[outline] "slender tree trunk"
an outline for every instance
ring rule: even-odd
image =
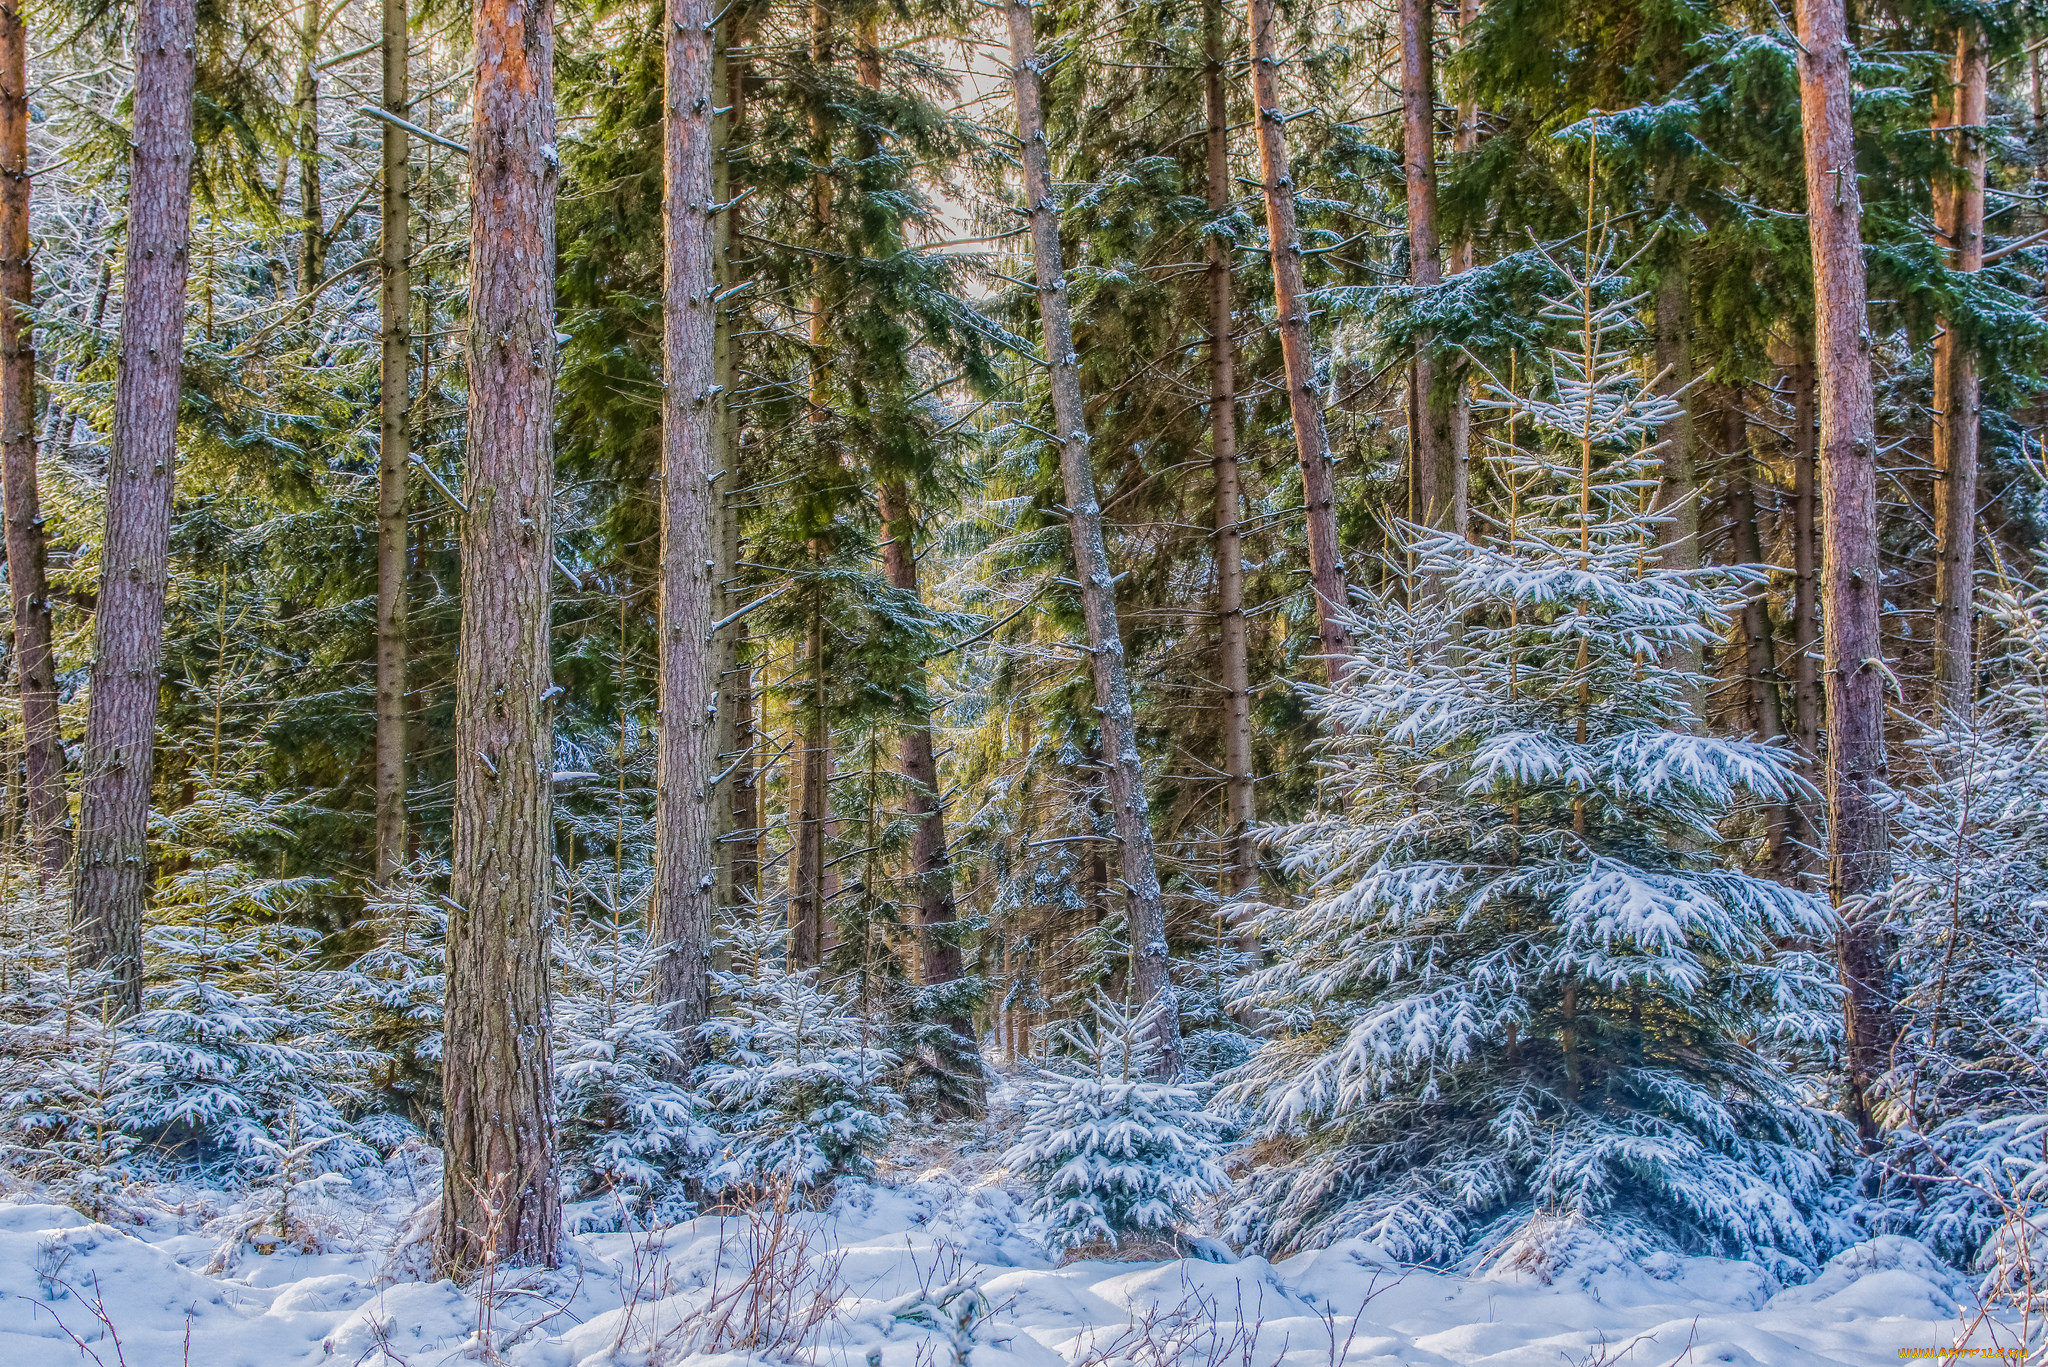
[[[1746,703],[1755,735],[1770,741],[1784,734],[1776,688],[1771,632],[1762,585],[1745,589],[1740,624],[1743,640],[1743,661]],[[1727,499],[1733,554],[1738,565],[1762,564],[1746,419],[1740,408],[1740,390],[1729,389],[1723,415],[1722,445],[1727,462]]]
[[[1797,15],[1809,230],[1814,267],[1819,405],[1819,452],[1824,518],[1822,561],[1828,735],[1826,778],[1830,898],[1846,920],[1838,944],[1845,994],[1847,1109],[1867,1143],[1878,1132],[1867,1093],[1886,1065],[1892,1031],[1882,899],[1891,871],[1885,811],[1884,669],[1880,629],[1881,589],[1878,541],[1875,421],[1859,192],[1855,168],[1844,0],[1797,0]]]
[[[1809,767],[1818,765],[1821,704],[1817,616],[1816,461],[1816,380],[1810,340],[1801,337],[1789,375],[1792,392],[1793,515],[1792,548],[1794,567],[1793,622],[1794,661],[1793,678],[1793,737],[1796,750]],[[1809,870],[1812,861],[1805,851],[1816,845],[1820,828],[1809,798],[1801,798],[1795,803],[1797,855],[1793,858],[1797,868]]]
[[[1979,442],[1979,375],[1976,359],[1946,321],[1936,340],[1934,395],[1935,515],[1938,543],[1935,591],[1934,694],[1937,721],[1947,716],[1967,721],[1973,705],[1973,600]],[[1953,145],[1962,180],[1937,198],[1937,213],[1944,209],[1951,266],[1968,274],[1982,269],[1985,201],[1985,149],[1981,131],[1987,121],[1987,53],[1976,24],[1965,21],[1957,26],[1952,98],[1936,105],[1950,117],[1954,132],[1942,140]]]
[[[1768,743],[1784,735],[1772,628],[1764,585],[1755,584],[1745,587],[1740,620],[1746,702],[1754,734]],[[1742,389],[1728,388],[1722,413],[1722,447],[1727,463],[1727,502],[1734,560],[1740,565],[1762,565],[1763,559],[1746,419],[1741,406]],[[1790,808],[1785,804],[1772,804],[1765,812],[1766,858],[1771,868],[1783,868],[1792,828]]]
[[[5,546],[15,629],[14,650],[22,712],[27,808],[40,885],[48,888],[60,881],[69,858],[69,825],[46,574],[46,545],[40,513],[35,425],[35,350],[33,330],[24,313],[32,304],[28,158],[27,33],[17,0],[0,3],[0,483],[4,483]]]
[[[318,47],[321,34],[322,0],[305,0],[301,13],[299,36],[299,64],[294,93],[295,142],[300,178],[301,212],[305,222],[300,242],[299,287],[301,295],[308,295],[321,280],[325,261],[326,244],[322,184],[322,162],[319,134],[319,92]]]
[[[147,829],[162,659],[190,235],[196,11],[192,0],[142,0],[136,11],[134,122],[130,164],[128,230],[101,584],[95,616],[95,651],[81,782],[79,857],[74,877],[73,950],[81,968],[109,975],[108,1006],[118,1016],[140,1010],[142,978],[141,929],[149,872]]]
[[[1438,286],[1442,280],[1436,198],[1437,184],[1435,153],[1434,0],[1399,0],[1403,122],[1403,149],[1410,284],[1420,289]],[[1470,524],[1467,511],[1457,505],[1458,482],[1452,458],[1454,445],[1452,405],[1439,383],[1438,362],[1431,356],[1432,341],[1426,337],[1410,367],[1409,420],[1411,520],[1432,528],[1462,530]]]
[[[1469,540],[1476,537],[1470,514],[1471,442],[1471,405],[1469,367],[1461,358],[1456,364],[1448,427],[1449,465],[1452,476],[1450,503],[1457,532]],[[1465,158],[1476,152],[1480,142],[1479,111],[1475,100],[1467,96],[1458,102],[1453,145],[1456,153]],[[1469,229],[1451,245],[1446,271],[1453,275],[1469,271],[1476,266],[1476,242]],[[1479,16],[1479,0],[1460,0],[1458,31],[1460,42]]]
[[[663,378],[659,680],[660,707],[651,928],[663,951],[657,974],[656,999],[667,1005],[669,1025],[690,1039],[709,1011],[709,940],[715,880],[713,810],[716,804],[718,689],[714,635],[719,519],[713,480],[720,474],[716,354],[713,31],[713,0],[668,0],[665,30]]]
[[[1696,438],[1693,410],[1693,370],[1688,272],[1682,259],[1660,282],[1654,300],[1654,348],[1652,364],[1660,378],[1656,390],[1677,403],[1677,411],[1658,434],[1662,445],[1655,504],[1662,521],[1657,529],[1662,567],[1680,572],[1697,569],[1701,563]],[[1699,648],[1688,646],[1674,664],[1695,675],[1703,668]],[[1705,719],[1705,698],[1695,691],[1691,696],[1695,713],[1702,723]]]
[[[1273,0],[1248,0],[1256,123],[1274,277],[1277,321],[1304,493],[1310,575],[1316,597],[1321,650],[1326,659],[1326,677],[1340,678],[1352,649],[1347,629],[1338,615],[1347,607],[1346,571],[1338,537],[1335,483],[1324,416],[1315,386],[1315,368],[1294,202],[1294,187],[1279,96]]]
[[[800,752],[797,761],[796,805],[790,875],[788,965],[794,971],[818,967],[824,946],[825,860],[826,831],[830,816],[831,743],[826,692],[825,635],[822,608],[813,589],[805,645],[808,695],[800,706]]]
[[[409,134],[388,121],[382,127],[381,250],[380,468],[378,522],[378,577],[374,875],[378,886],[388,885],[406,859],[407,526],[411,326]],[[382,0],[383,108],[396,117],[409,117],[409,38],[406,0]]]
[[[713,766],[724,777],[723,792],[713,794],[713,921],[740,905],[738,870],[744,828],[739,821],[743,790],[751,791],[750,752],[751,680],[743,657],[745,624],[735,619],[716,632],[712,643],[712,666],[718,687]],[[713,370],[719,394],[716,406],[713,484],[716,528],[712,600],[716,617],[725,622],[740,602],[735,592],[740,560],[738,418],[729,398],[736,384],[731,306],[720,301],[714,315]],[[712,199],[722,207],[732,199],[729,151],[743,106],[741,72],[745,65],[728,59],[740,18],[730,12],[718,22],[714,40],[711,86],[714,101],[723,103],[726,112],[713,111]],[[713,284],[721,300],[725,299],[734,279],[733,247],[736,235],[735,212],[722,208],[713,223]]]
[[[1094,479],[1053,196],[1031,5],[1025,0],[1008,0],[1007,11],[1021,156],[1043,336],[1075,567],[1086,626],[1106,779],[1125,892],[1135,999],[1160,1005],[1157,1040],[1162,1075],[1177,1072],[1180,1052],[1178,1010],[1170,980],[1167,933],[1114,586]]]
[[[1256,880],[1256,854],[1252,831],[1255,801],[1246,618],[1244,613],[1240,486],[1234,373],[1231,245],[1221,237],[1211,235],[1206,244],[1210,297],[1209,339],[1217,613],[1219,629],[1220,679],[1225,694],[1224,719],[1228,862],[1221,892],[1226,898],[1241,896]],[[1221,0],[1204,0],[1205,102],[1207,121],[1207,202],[1211,212],[1221,216],[1232,199],[1228,154],[1228,111],[1224,72],[1224,17]]]
[[[475,85],[472,106],[468,463],[461,545],[462,619],[456,683],[456,787],[444,1055],[444,1171],[439,1258],[443,1271],[459,1273],[491,1259],[500,1264],[553,1266],[558,1260],[561,1219],[552,1110],[547,967],[552,898],[552,688],[549,647],[553,559],[554,243],[556,178],[552,0],[477,0],[474,10]]]
[[[920,981],[927,986],[956,981],[962,974],[962,956],[957,937],[957,913],[940,783],[930,721],[920,716],[907,722],[901,741],[900,768],[910,787],[906,813],[912,823],[911,864],[919,898],[914,920],[918,936]],[[921,594],[913,544],[914,528],[906,490],[900,481],[883,480],[878,497],[884,535],[882,552],[885,574],[892,587],[912,595]],[[970,1020],[956,1013],[946,1017],[943,1022],[963,1038],[963,1047],[973,1050],[975,1034]]]
[[[826,946],[825,917],[829,891],[825,865],[831,807],[830,776],[832,766],[827,687],[826,638],[821,579],[806,589],[809,599],[805,657],[809,678],[802,719],[802,753],[798,765],[797,818],[791,857],[789,963],[794,970],[818,966]],[[813,292],[809,317],[810,369],[809,419],[818,447],[812,458],[821,472],[839,465],[830,406],[830,320],[833,306],[827,262],[821,256],[813,261]],[[809,117],[814,167],[812,217],[821,234],[832,222],[835,190],[829,172],[833,118],[824,94],[813,94]],[[812,66],[821,73],[832,63],[832,12],[824,3],[812,3],[809,13]],[[822,541],[814,540],[810,546],[814,569],[822,569],[826,553]]]

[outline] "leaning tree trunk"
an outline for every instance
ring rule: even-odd
[[[409,133],[388,119],[382,126],[381,261],[380,455],[377,552],[378,578],[376,661],[374,878],[379,887],[390,884],[405,860],[406,828],[407,509],[410,432],[407,412],[410,393],[410,220]],[[395,118],[407,118],[409,103],[409,44],[406,0],[382,0],[383,108]]]
[[[14,651],[23,720],[26,793],[35,863],[42,886],[49,888],[61,878],[69,857],[68,809],[46,577],[46,546],[39,504],[35,412],[35,351],[32,327],[25,314],[32,305],[31,242],[29,228],[27,33],[17,4],[0,5],[0,483],[4,483],[5,546],[15,627]]]
[[[664,108],[664,243],[662,477],[660,485],[659,732],[651,930],[663,953],[656,976],[656,998],[667,1006],[669,1025],[690,1039],[709,1011],[709,942],[715,874],[713,841],[718,678],[714,658],[717,541],[718,414],[722,406],[716,386],[716,343],[713,64],[712,0],[668,0]]]
[[[1875,421],[1858,182],[1856,175],[1844,0],[1797,0],[1797,18],[1809,233],[1814,273],[1823,520],[1822,583],[1827,719],[1828,882],[1831,899],[1845,919],[1838,946],[1845,996],[1847,1110],[1867,1143],[1878,1133],[1868,1091],[1886,1066],[1892,1032],[1882,900],[1891,873],[1885,813],[1884,666],[1882,655]]]
[[[1169,953],[1162,893],[1156,869],[1148,803],[1137,744],[1132,696],[1093,472],[1051,182],[1032,9],[1028,0],[1007,0],[1007,12],[1022,164],[1041,320],[1072,549],[1085,622],[1101,736],[1102,756],[1127,903],[1134,997],[1158,1006],[1159,1069],[1169,1077],[1179,1066],[1179,1021],[1169,974]]]
[[[1217,614],[1219,629],[1219,676],[1224,695],[1224,761],[1227,826],[1226,875],[1220,890],[1226,898],[1244,895],[1256,880],[1255,797],[1246,617],[1244,612],[1240,482],[1234,371],[1231,243],[1220,235],[1210,235],[1206,245],[1210,307],[1209,340]],[[1211,213],[1221,217],[1232,200],[1228,153],[1228,110],[1224,71],[1224,20],[1221,0],[1204,0],[1207,203]]]
[[[1967,720],[1973,704],[1973,600],[1979,442],[1979,370],[1953,323],[1945,322],[1937,338],[1934,371],[1935,518],[1938,544],[1934,613],[1934,701],[1937,719]],[[1985,202],[1986,49],[1975,23],[1958,24],[1951,99],[1937,103],[1954,128],[1940,143],[1953,146],[1962,179],[1936,201],[1945,214],[1951,266],[1959,272],[1974,273],[1982,269]]]
[[[1435,152],[1434,0],[1399,0],[1403,125],[1403,153],[1410,284],[1419,289],[1436,287],[1442,280],[1437,212],[1437,180]],[[1468,510],[1460,504],[1458,478],[1452,464],[1454,441],[1452,405],[1442,393],[1431,338],[1424,337],[1411,364],[1408,406],[1410,471],[1410,519],[1426,527],[1464,531],[1469,524]]]
[[[485,1263],[553,1266],[558,1259],[561,1219],[552,1110],[547,967],[552,894],[552,689],[549,646],[553,559],[554,241],[556,181],[552,0],[476,0],[474,23],[467,484],[460,548],[462,618],[456,682],[456,781],[443,1070],[445,1132],[439,1263],[454,1274]]]
[[[1273,0],[1249,0],[1249,23],[1256,124],[1274,280],[1277,324],[1304,492],[1310,578],[1316,596],[1321,648],[1329,679],[1339,678],[1352,651],[1348,631],[1340,615],[1347,606],[1346,572],[1338,539],[1335,483],[1324,416],[1316,391],[1314,362],[1293,193],[1294,187],[1279,97]]]
[[[128,199],[128,232],[101,583],[95,616],[95,650],[82,772],[78,864],[74,877],[73,949],[81,968],[108,975],[107,1002],[116,1016],[140,1010],[142,980],[141,930],[149,867],[147,829],[161,673],[189,258],[196,17],[193,0],[142,0],[136,11],[134,117]]]

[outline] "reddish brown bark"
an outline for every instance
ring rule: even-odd
[[[456,782],[443,1070],[445,1132],[439,1263],[449,1273],[497,1264],[554,1266],[558,1258],[561,1219],[552,1110],[547,967],[552,898],[552,690],[549,643],[552,573],[555,201],[558,177],[553,94],[552,0],[478,0],[472,13],[476,75],[472,105],[469,378],[466,505],[460,540],[462,615],[456,686]]]
[[[1256,878],[1255,800],[1246,618],[1244,613],[1240,483],[1234,369],[1231,245],[1218,235],[1206,243],[1210,310],[1209,328],[1214,532],[1220,682],[1224,693],[1226,862],[1220,893],[1231,898],[1250,890]],[[1224,77],[1224,15],[1220,0],[1204,0],[1207,206],[1221,216],[1231,204],[1227,94]]]
[[[120,1016],[140,1009],[142,978],[141,928],[149,874],[147,827],[160,685],[190,240],[195,18],[193,0],[143,0],[136,9],[134,123],[130,155],[128,229],[101,585],[95,609],[95,651],[82,772],[78,864],[74,878],[73,947],[81,968],[109,974],[108,1004]]]
[[[709,1011],[709,940],[714,886],[713,805],[715,801],[717,692],[713,633],[718,516],[713,481],[718,474],[717,426],[722,405],[716,386],[713,23],[712,0],[668,0],[664,105],[664,238],[662,475],[660,484],[659,731],[651,931],[664,952],[655,978],[656,999],[668,1005],[670,1027],[693,1033]]]
[[[1886,1066],[1893,1027],[1881,899],[1890,877],[1889,834],[1885,815],[1886,759],[1883,722],[1885,668],[1882,656],[1875,421],[1860,206],[1851,117],[1851,80],[1843,0],[1797,0],[1799,66],[1809,229],[1814,274],[1823,527],[1822,580],[1827,720],[1828,891],[1845,922],[1837,943],[1845,996],[1847,1110],[1867,1142],[1877,1135],[1868,1090]]]
[[[1335,483],[1324,416],[1315,386],[1315,369],[1294,200],[1294,186],[1279,96],[1273,0],[1249,0],[1248,10],[1256,126],[1274,277],[1277,324],[1304,492],[1310,578],[1316,597],[1320,643],[1328,677],[1339,677],[1352,650],[1348,632],[1339,615],[1347,605],[1346,571],[1338,537]]]
[[[4,482],[5,545],[14,620],[14,651],[23,719],[26,796],[36,868],[45,887],[59,880],[69,859],[69,825],[46,574],[46,546],[40,510],[35,422],[35,349],[33,332],[23,314],[32,304],[28,155],[27,34],[16,0],[0,5],[0,482]]]
[[[1973,705],[1973,595],[1980,433],[1978,364],[1946,319],[1935,342],[1933,455],[1937,564],[1934,589],[1934,674],[1932,699],[1937,715],[1967,720]],[[1958,178],[1945,184],[1937,180],[1937,226],[1946,236],[1951,268],[1969,274],[1982,269],[1985,203],[1986,50],[1975,24],[1958,25],[1951,88],[1935,107],[1941,141],[1952,149]]]
[[[1140,1003],[1157,1003],[1158,1068],[1165,1076],[1177,1072],[1180,1052],[1178,1010],[1169,976],[1169,949],[1125,654],[1092,465],[1050,171],[1031,6],[1027,0],[1008,0],[1007,13],[1022,165],[1041,321],[1073,558],[1085,622],[1100,731],[1101,756],[1119,854],[1130,941],[1133,995]]]
[[[1434,0],[1399,0],[1405,201],[1409,246],[1409,281],[1420,289],[1442,283],[1437,209],[1437,178],[1435,150]],[[1451,458],[1454,448],[1453,405],[1440,390],[1438,368],[1426,337],[1410,367],[1409,413],[1410,518],[1423,526],[1462,530],[1469,523]]]

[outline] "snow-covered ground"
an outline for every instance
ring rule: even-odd
[[[1397,1268],[1359,1241],[1284,1260],[1052,1263],[1030,1234],[1021,1197],[978,1164],[875,1184],[845,1184],[828,1210],[701,1219],[654,1234],[577,1233],[559,1272],[504,1278],[480,1290],[406,1279],[391,1250],[416,1203],[421,1154],[303,1211],[327,1252],[272,1249],[221,1234],[246,1221],[216,1194],[156,1192],[162,1212],[118,1228],[21,1195],[0,1206],[0,1366],[291,1367],[295,1364],[436,1364],[493,1359],[521,1367],[641,1367],[701,1354],[704,1367],[768,1360],[842,1367],[1022,1367],[1391,1367],[1395,1364],[1489,1363],[1505,1367],[1874,1364],[1955,1342],[1971,1315],[1966,1287],[1914,1242],[1889,1236],[1839,1255],[1812,1283],[1785,1289],[1752,1264],[1661,1255],[1634,1262],[1588,1238],[1549,1285],[1527,1271],[1470,1278]],[[1969,1342],[1988,1347],[1998,1326],[1983,1324]]]

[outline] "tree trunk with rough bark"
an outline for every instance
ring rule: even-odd
[[[1044,127],[1041,79],[1029,0],[1007,0],[1007,13],[1022,167],[1042,329],[1073,556],[1085,621],[1101,739],[1102,758],[1125,892],[1135,1000],[1158,1005],[1156,1042],[1161,1076],[1177,1072],[1180,1053],[1178,1010],[1169,976],[1169,953],[1163,899],[1159,882],[1112,570],[1107,554],[1089,447]]]
[[[1801,336],[1788,376],[1792,391],[1793,518],[1792,549],[1794,571],[1793,622],[1794,667],[1792,673],[1793,734],[1794,746],[1812,774],[1818,763],[1821,698],[1817,596],[1818,561],[1816,531],[1816,379],[1810,340]],[[1813,863],[1807,851],[1817,844],[1820,825],[1809,798],[1802,797],[1793,805],[1796,819],[1794,866],[1807,872]]]
[[[1469,365],[1462,359],[1455,363],[1455,374],[1448,421],[1449,467],[1452,477],[1451,502],[1459,534],[1470,540],[1477,537],[1470,515],[1471,439],[1471,402]],[[1470,156],[1479,146],[1481,133],[1477,103],[1467,95],[1457,105],[1453,147],[1461,157]],[[1475,239],[1469,230],[1452,243],[1446,264],[1447,274],[1456,275],[1473,269],[1477,263]],[[1458,34],[1460,42],[1479,16],[1479,0],[1459,0]]]
[[[46,572],[47,554],[40,509],[35,418],[36,344],[26,312],[32,306],[26,26],[16,0],[0,5],[0,484],[4,484],[5,547],[15,630],[14,652],[22,714],[25,784],[32,846],[40,883],[47,889],[59,881],[69,860],[69,823]]]
[[[1213,235],[1206,243],[1210,306],[1209,341],[1217,615],[1219,632],[1219,678],[1224,694],[1224,761],[1227,852],[1221,893],[1227,898],[1244,895],[1256,881],[1255,800],[1246,618],[1244,613],[1240,483],[1234,370],[1231,244]],[[1204,0],[1207,205],[1213,214],[1224,214],[1232,199],[1229,165],[1227,95],[1224,71],[1224,14],[1220,0]]]
[[[462,614],[456,684],[456,782],[443,1072],[445,1129],[439,1265],[453,1275],[484,1265],[556,1265],[562,1224],[556,1164],[548,1011],[548,937],[552,908],[552,686],[549,645],[553,558],[554,244],[556,179],[552,0],[477,0],[474,11],[467,482],[460,543]]]
[[[1936,339],[1934,367],[1934,496],[1937,549],[1935,601],[1933,705],[1937,724],[1948,716],[1967,722],[1974,702],[1973,637],[1974,573],[1980,432],[1979,413],[1980,377],[1976,359],[1946,321]],[[1937,101],[1937,124],[1949,125],[1940,142],[1951,147],[1961,178],[1936,195],[1938,227],[1946,234],[1951,267],[1970,274],[1983,269],[1986,152],[1982,132],[1987,120],[1987,53],[1977,26],[1965,21],[1957,27],[1951,98]]]
[[[1435,149],[1434,0],[1399,0],[1405,196],[1410,284],[1418,289],[1438,286],[1442,281],[1437,213],[1437,179]],[[1409,400],[1410,520],[1430,528],[1464,530],[1470,519],[1459,499],[1460,489],[1454,462],[1453,405],[1441,390],[1438,362],[1430,355],[1432,341],[1426,337],[1410,366]]]
[[[1677,411],[1658,434],[1662,443],[1655,506],[1663,520],[1658,527],[1659,557],[1665,569],[1679,571],[1697,569],[1701,563],[1696,435],[1693,411],[1693,368],[1687,271],[1681,262],[1660,281],[1654,300],[1654,344],[1652,365],[1659,378],[1656,391],[1677,403]],[[1703,663],[1698,647],[1688,646],[1674,663],[1691,673],[1699,673]],[[1705,720],[1704,697],[1693,695],[1694,706],[1701,723]]]
[[[1338,537],[1335,483],[1324,416],[1316,388],[1312,338],[1306,302],[1284,113],[1280,111],[1273,0],[1249,0],[1248,11],[1256,127],[1275,287],[1275,304],[1290,408],[1303,482],[1310,579],[1316,596],[1321,653],[1326,657],[1326,675],[1333,681],[1342,675],[1352,648],[1347,629],[1338,615],[1347,605],[1346,570]]]
[[[1877,1139],[1868,1090],[1886,1067],[1893,1030],[1882,900],[1891,867],[1887,819],[1881,606],[1874,399],[1851,111],[1852,90],[1843,0],[1797,0],[1799,67],[1809,228],[1815,289],[1820,471],[1823,504],[1822,585],[1827,720],[1828,891],[1845,920],[1837,945],[1845,993],[1847,1110],[1866,1143]]]
[[[732,310],[727,298],[735,277],[736,214],[727,207],[731,198],[730,149],[741,113],[744,63],[729,59],[740,17],[729,12],[716,23],[711,80],[712,97],[725,108],[712,110],[713,149],[712,200],[721,207],[713,226],[713,284],[719,298],[714,317],[713,372],[718,391],[714,446],[713,497],[716,528],[712,596],[714,616],[727,624],[713,635],[712,664],[717,690],[713,768],[722,776],[712,811],[714,877],[712,918],[729,917],[740,904],[740,845],[754,823],[740,824],[743,789],[751,790],[751,678],[744,657],[745,622],[730,618],[740,601],[735,591],[740,560],[738,418],[729,397],[735,386]]]
[[[720,526],[714,481],[720,473],[717,445],[721,399],[717,387],[715,268],[716,234],[712,0],[668,0],[664,92],[664,185],[663,402],[660,494],[659,713],[651,932],[662,951],[655,982],[656,999],[666,1005],[668,1025],[694,1044],[696,1028],[709,1013],[709,949],[715,880],[713,807],[717,802],[717,689],[714,632]]]
[[[108,974],[107,1003],[115,1016],[140,1010],[142,975],[141,929],[149,874],[147,830],[161,674],[190,242],[196,18],[193,0],[142,0],[136,11],[134,125],[130,155],[127,245],[101,581],[94,622],[94,660],[80,788],[80,829],[73,885],[73,951],[81,969]]]
[[[378,584],[376,661],[374,878],[379,886],[388,885],[405,861],[406,835],[407,506],[410,451],[410,216],[409,133],[388,121],[382,126],[381,245],[380,457],[377,554]],[[397,118],[409,117],[409,38],[406,0],[382,0],[383,108]]]

